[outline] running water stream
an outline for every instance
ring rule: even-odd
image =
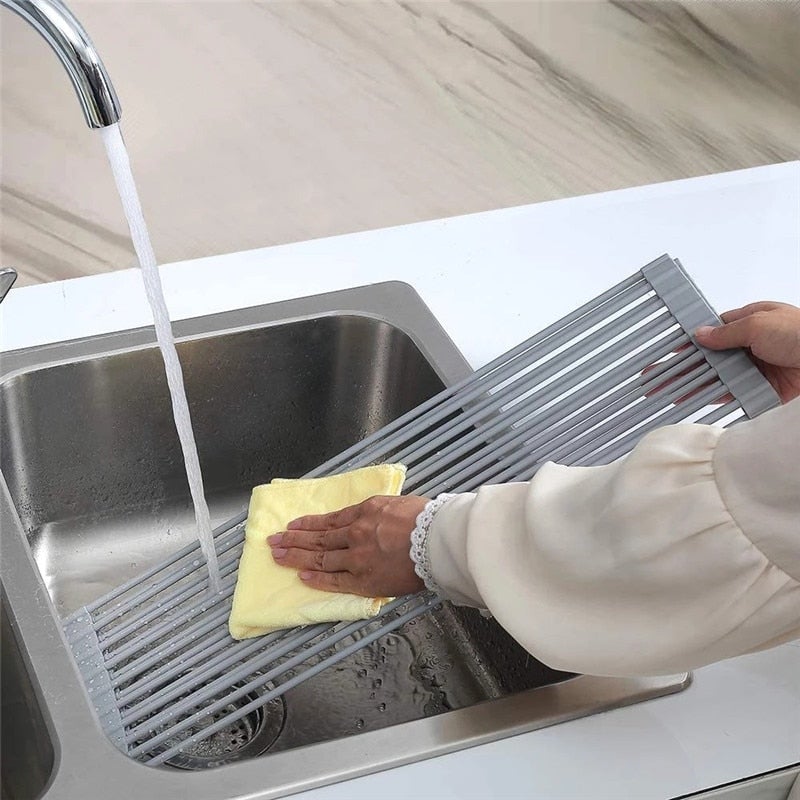
[[[220,590],[219,572],[208,507],[205,499],[201,472],[184,385],[183,375],[176,349],[155,256],[144,219],[128,156],[119,125],[113,124],[100,129],[125,213],[140,266],[146,293],[153,314],[158,345],[163,357],[172,404],[174,418],[182,450],[195,516],[198,536],[209,574],[209,589],[213,594]]]

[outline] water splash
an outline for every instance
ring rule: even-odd
[[[155,256],[144,219],[130,164],[128,155],[118,123],[100,129],[139,261],[146,293],[153,314],[157,339],[164,362],[175,422],[185,463],[186,472],[195,513],[198,538],[209,570],[209,589],[213,594],[220,590],[219,570],[214,546],[208,507],[205,499],[198,455],[184,386],[183,375],[176,349]]]

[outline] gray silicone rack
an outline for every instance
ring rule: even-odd
[[[473,490],[482,485],[530,479],[547,460],[569,465],[603,465],[624,455],[650,430],[681,421],[727,425],[778,405],[777,395],[742,351],[708,352],[695,347],[691,333],[700,325],[720,323],[718,317],[678,262],[664,255],[603,294],[311,472],[312,478],[374,463],[401,462],[409,467],[405,491],[426,495]],[[205,740],[281,694],[442,602],[430,592],[398,599],[373,620],[301,627],[239,642],[231,640],[226,627],[243,539],[244,512],[214,532],[224,591],[209,600],[205,567],[198,545],[186,547],[169,559],[73,614],[64,623],[65,633],[104,729],[115,744],[132,757],[155,766],[174,758],[190,745]]]

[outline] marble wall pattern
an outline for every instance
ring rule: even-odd
[[[605,2],[466,0],[346,0],[339,2],[262,0],[72,2],[72,7],[97,43],[123,104],[123,126],[157,255],[163,262],[800,158],[800,3],[789,0],[687,3],[616,0]],[[34,32],[6,10],[2,10],[2,264],[19,268],[23,284],[71,277],[133,266],[134,256],[99,136],[86,128],[61,66]]]

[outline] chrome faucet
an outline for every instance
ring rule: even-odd
[[[12,268],[0,269],[0,303],[1,303],[14,283],[17,277],[16,271]]]
[[[117,96],[106,70],[91,40],[80,23],[61,0],[0,0],[0,4],[15,12],[24,19],[42,35],[55,52],[64,66],[75,89],[88,125],[93,128],[106,127],[119,121],[121,110]]]

